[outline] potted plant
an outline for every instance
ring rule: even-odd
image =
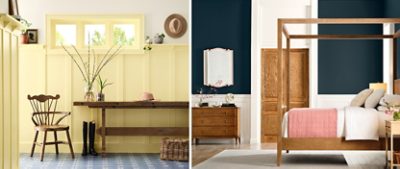
[[[395,104],[389,103],[385,101],[384,102],[387,106],[387,110],[385,112],[386,114],[391,115],[393,116],[393,120],[396,121],[400,120],[400,106],[399,104]]]
[[[152,50],[152,46],[151,46],[153,42],[152,43],[152,39],[148,36],[147,35],[145,40],[146,44],[143,49],[143,50],[147,51],[151,51]]]
[[[80,54],[79,50],[73,45],[72,46],[73,50],[68,50],[63,44],[62,46],[65,51],[70,57],[78,68],[86,84],[85,83],[84,93],[85,91],[84,99],[87,101],[95,101],[95,98],[93,90],[93,85],[95,81],[104,67],[115,57],[118,55],[122,47],[122,46],[117,47],[113,46],[102,56],[95,55],[94,51],[91,47],[90,43],[89,43],[87,55]]]
[[[23,44],[27,44],[28,42],[28,35],[26,33],[27,29],[33,24],[29,22],[25,19],[21,18],[19,18],[20,23],[26,27],[23,29],[22,30],[21,41]]]
[[[153,39],[155,44],[162,44],[163,42],[163,38],[164,40],[165,36],[163,33],[157,33],[154,37]]]
[[[208,102],[205,102],[206,99],[211,98],[216,94],[217,94],[217,89],[212,87],[210,89],[209,87],[208,93],[205,89],[201,88],[198,90],[199,96],[198,94],[199,100],[198,106],[201,107],[207,107],[209,106]]]
[[[100,74],[98,77],[98,83],[100,88],[100,92],[97,95],[97,101],[105,101],[105,96],[103,92],[104,88],[110,85],[112,85],[112,83],[107,83],[107,79],[103,80],[102,81]]]

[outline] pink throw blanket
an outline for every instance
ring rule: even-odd
[[[321,138],[328,138],[337,137],[337,110],[334,108],[329,109],[313,108],[294,108],[289,111],[288,118],[288,138],[314,138],[316,137]]]

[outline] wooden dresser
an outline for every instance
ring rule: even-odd
[[[234,138],[236,143],[240,143],[240,125],[239,123],[240,119],[239,108],[235,107],[204,107],[200,108],[195,106],[192,110],[192,135],[193,143],[197,143],[198,139],[203,138]]]

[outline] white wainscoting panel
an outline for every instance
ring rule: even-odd
[[[241,143],[246,143],[246,144],[250,143],[251,123],[251,95],[249,94],[235,94],[235,98],[234,101],[236,105],[236,106],[240,108],[240,125],[241,139]],[[224,103],[225,101],[225,94],[217,94],[211,96],[213,97],[205,99],[204,102],[208,102],[212,105],[218,103]],[[200,139],[199,143],[233,143],[235,139]],[[192,99],[191,97],[193,107],[194,106],[197,106],[199,102],[199,95],[192,95]]]

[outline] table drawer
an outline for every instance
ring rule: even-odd
[[[227,108],[219,108],[215,109],[211,108],[207,108],[203,109],[193,109],[192,114],[193,112],[192,116],[197,118],[198,117],[204,117],[221,116],[236,116],[236,111],[235,109]]]
[[[236,128],[237,127],[193,127],[192,131],[193,135],[193,137],[202,137],[200,136],[207,137],[216,137],[231,136],[235,136],[238,134]]]
[[[228,118],[229,117],[214,116],[210,116],[212,117],[199,117],[193,118],[193,122],[192,120],[193,126],[235,126],[236,124],[236,118],[234,117],[233,116]]]

